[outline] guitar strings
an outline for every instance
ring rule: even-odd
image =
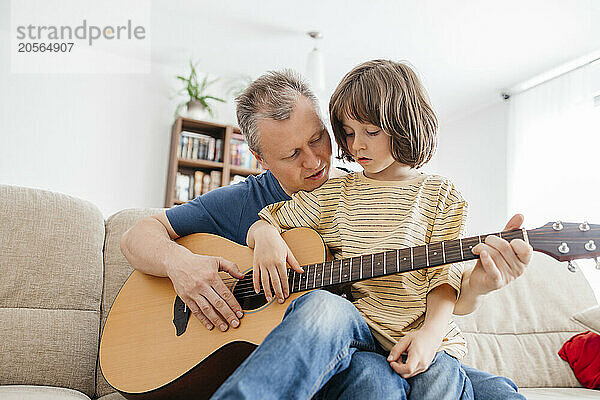
[[[244,280],[237,280],[234,285],[238,295],[241,298],[256,296],[259,296],[262,292],[264,295],[264,291],[261,287],[261,291],[257,294],[254,290],[254,286],[252,278],[244,278]],[[517,237],[510,238],[511,234],[517,234],[521,233],[521,229],[516,229],[508,231],[501,232],[505,235],[491,234],[492,235],[499,236],[504,238],[510,240]],[[341,262],[336,266],[333,262],[332,263],[330,271],[332,276],[343,272],[343,267]],[[470,240],[476,239],[477,237],[463,238],[463,244]],[[325,263],[318,263],[316,264],[310,264],[303,267],[314,267]],[[316,277],[315,282],[311,285],[311,289],[315,289]],[[477,255],[473,255],[474,259],[480,258]],[[329,286],[321,284],[317,286],[319,287]],[[457,254],[458,254],[458,250],[451,250]],[[306,285],[308,291],[308,282],[305,281],[307,286]],[[289,275],[288,278],[288,286],[290,286],[289,283]],[[466,261],[469,259],[464,259],[462,261]],[[393,262],[391,266],[393,268],[394,264]],[[354,267],[351,271],[355,271]],[[252,270],[249,274],[253,274]],[[311,277],[307,276],[307,280]],[[408,271],[405,270],[399,273]],[[326,263],[331,262],[331,261],[327,261]],[[450,249],[446,249],[447,252]],[[337,282],[340,283],[345,283],[343,282]],[[262,287],[262,281],[261,284]]]
[[[252,278],[242,278],[245,280],[238,280],[234,286],[239,289],[239,294],[255,293]],[[327,269],[331,271],[331,275],[336,277],[343,271],[345,267],[340,267],[341,264],[335,265],[335,263],[332,267]],[[396,265],[395,263],[386,263],[386,268],[390,268],[390,274],[407,272],[410,270],[405,270],[398,272],[393,272],[393,270]],[[311,264],[303,266],[307,269],[311,267],[315,267],[319,268],[318,265],[322,265],[322,262],[317,264]],[[360,269],[351,268],[356,275],[360,274]],[[304,274],[308,273],[307,279],[311,278],[310,277],[310,271],[305,271]],[[426,259],[422,256],[419,256],[422,262]],[[314,281],[310,288],[313,289],[315,288]],[[336,282],[336,284],[343,283],[345,282]],[[325,286],[329,286],[321,284],[320,287]],[[248,272],[248,274],[252,274],[254,272]],[[289,275],[288,277],[288,285],[289,283]],[[364,278],[369,280],[369,277]],[[381,276],[378,273],[377,276]]]
[[[236,281],[235,287],[242,291],[239,293],[248,293],[247,289],[254,293],[253,278],[242,278],[245,280],[240,280]],[[333,264],[332,268],[327,267],[328,271],[331,271],[331,276],[337,277],[342,271],[343,273],[345,267],[341,267],[339,263],[337,265]],[[302,275],[308,273],[307,279],[309,279],[311,273],[308,269],[321,266],[323,269],[322,262],[317,264],[310,264],[303,266],[307,270]],[[409,270],[405,269],[399,272],[393,272],[394,268],[395,270],[396,263],[386,263],[386,269],[389,268],[390,272],[389,274],[398,273],[408,272]],[[360,269],[352,268],[353,274],[360,275]],[[425,261],[425,257],[419,255],[418,259],[421,259],[418,261]],[[251,274],[254,272],[251,271],[246,274]],[[289,284],[289,274],[287,279]],[[473,257],[478,258],[474,254]],[[314,284],[310,287],[314,288]],[[327,264],[328,264],[332,261],[328,261]],[[328,286],[326,285],[318,285],[321,286]],[[338,283],[344,283],[342,282],[335,282]],[[452,255],[450,253],[448,256]],[[364,279],[369,279],[368,277]],[[467,261],[466,259],[463,261]]]

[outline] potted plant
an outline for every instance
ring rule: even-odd
[[[201,120],[207,118],[207,113],[210,117],[214,117],[214,112],[209,102],[210,101],[226,102],[223,99],[210,95],[206,93],[207,89],[218,80],[218,78],[211,81],[209,81],[207,75],[200,81],[197,75],[196,67],[190,59],[190,73],[188,77],[186,77],[179,75],[175,77],[186,85],[177,93],[179,95],[187,93],[189,99],[186,103],[182,103],[177,106],[176,113],[178,115],[184,105],[187,107],[187,117]]]

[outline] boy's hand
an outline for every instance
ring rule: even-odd
[[[272,297],[271,285],[280,304],[289,296],[289,287],[288,283],[286,262],[295,270],[300,273],[304,272],[295,258],[287,245],[273,226],[268,225],[256,230],[254,236],[253,286],[256,293],[260,292],[261,283],[264,290],[267,301],[271,301]]]
[[[521,239],[514,239],[510,243],[505,240],[495,236],[488,236],[484,242],[475,246],[472,250],[473,253],[480,256],[469,278],[469,286],[475,294],[485,294],[503,287],[521,275],[530,261],[533,250],[531,246]],[[504,230],[510,230],[520,228],[523,222],[523,215],[517,214],[508,221]]]
[[[395,346],[391,350],[387,360],[394,371],[401,376],[406,379],[413,377],[427,370],[433,360],[442,340],[438,333],[432,330],[420,329],[408,333],[403,337],[399,339]],[[403,363],[401,355],[407,352],[407,357]]]

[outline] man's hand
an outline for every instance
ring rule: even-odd
[[[223,282],[218,272],[225,271],[235,278],[242,279],[243,275],[235,264],[221,257],[214,257],[190,253],[173,260],[167,271],[167,275],[173,283],[174,289],[179,296],[187,305],[191,311],[203,324],[209,330],[216,326],[222,331],[226,331],[229,324],[235,328],[239,327],[239,320],[243,315],[242,309],[232,293]]]
[[[481,295],[486,294],[492,291],[502,288],[521,275],[531,260],[533,250],[531,246],[523,240],[519,239],[514,239],[510,243],[505,240],[495,236],[488,236],[484,242],[475,246],[472,250],[473,253],[480,256],[476,264],[469,277],[469,287],[474,294]],[[504,229],[507,230],[517,229],[521,227],[524,217],[520,214],[516,214],[509,221]]]
[[[387,360],[396,373],[407,379],[417,375],[427,370],[432,362],[439,347],[442,339],[434,330],[422,329],[408,332],[404,337],[400,338],[396,344],[391,350]],[[402,353],[408,353],[404,362],[402,359]]]
[[[287,276],[287,263],[295,270],[300,273],[304,272],[290,250],[286,243],[274,227],[263,221],[259,221],[251,227],[254,243],[253,284],[255,292],[259,294],[262,285],[267,301],[271,301],[272,297],[271,286],[280,304],[286,299],[289,295],[289,286]]]

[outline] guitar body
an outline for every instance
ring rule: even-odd
[[[107,382],[128,399],[208,399],[218,388],[281,321],[290,302],[304,293],[293,293],[282,305],[273,300],[267,304],[263,294],[238,300],[245,313],[239,328],[221,332],[218,328],[208,331],[194,316],[190,317],[184,333],[177,337],[173,321],[175,300],[177,296],[169,279],[151,276],[135,270],[122,287],[110,310],[101,338],[100,351],[100,367]],[[180,238],[177,242],[197,254],[221,256],[237,264],[243,273],[252,270],[253,254],[251,249],[211,234],[195,234]],[[315,231],[305,228],[296,228],[282,235],[298,261],[302,265],[324,262],[327,257],[327,250],[321,238]],[[240,282],[225,273],[220,273],[226,284],[236,295],[248,293],[252,289],[250,273]]]

